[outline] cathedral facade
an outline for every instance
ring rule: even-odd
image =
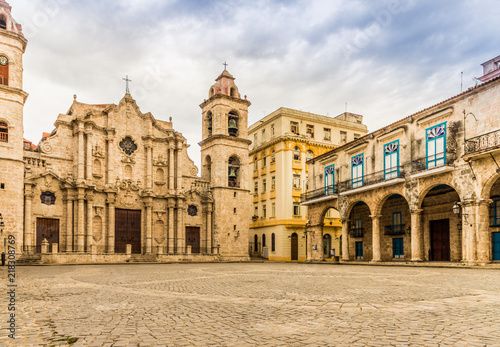
[[[27,43],[18,24],[10,16],[10,7],[2,1],[0,17],[0,72],[1,76],[0,93],[0,164],[2,239],[15,238],[17,252],[27,260],[70,263],[86,262],[200,260],[207,261],[248,259],[248,209],[236,207],[249,205],[250,195],[245,183],[246,170],[242,162],[248,157],[248,141],[246,137],[248,100],[240,98],[233,77],[225,70],[210,89],[209,98],[202,103],[204,131],[201,144],[205,162],[202,178],[197,176],[198,170],[188,155],[186,139],[173,129],[172,119],[165,121],[155,119],[151,113],[143,113],[129,92],[116,104],[88,104],[77,101],[76,95],[67,113],[58,115],[53,132],[45,134],[37,147],[23,140],[23,106],[28,94],[22,90],[22,57]]]

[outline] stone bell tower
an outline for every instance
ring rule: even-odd
[[[22,33],[21,25],[16,23],[11,14],[11,7],[5,0],[0,0],[0,211],[2,218],[0,222],[0,243],[0,250],[3,251],[4,239],[13,234],[18,251],[22,250],[23,240],[23,213],[24,201],[23,190],[24,186],[23,137],[23,110],[28,94],[22,90],[23,84],[23,65],[22,61],[27,42]]]
[[[248,108],[251,104],[246,98],[242,99],[234,82],[235,78],[225,69],[217,78],[215,84],[209,89],[209,99],[201,103],[203,128],[202,140],[199,144],[201,148],[202,178],[210,182],[211,190],[215,202],[214,204],[213,247],[220,247],[220,252],[223,256],[240,260],[248,257],[248,239],[251,199],[248,183],[249,176],[247,163],[249,154],[248,125]]]

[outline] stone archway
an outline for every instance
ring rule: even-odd
[[[373,228],[372,216],[370,208],[364,201],[359,200],[349,205],[351,206],[348,210],[348,220],[343,223],[347,223],[349,244],[348,247],[349,260],[373,260],[373,233],[372,226]]]

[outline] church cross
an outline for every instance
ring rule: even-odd
[[[130,94],[129,86],[129,82],[131,82],[133,81],[129,79],[128,76],[128,75],[125,76],[127,77],[122,79],[126,81],[126,94]]]
[[[225,68],[226,71],[227,69],[228,64],[226,62],[225,61],[223,64]]]

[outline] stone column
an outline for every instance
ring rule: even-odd
[[[471,200],[467,200],[462,202],[462,220],[463,236],[462,242],[465,243],[465,257],[461,260],[468,262],[474,262],[477,260],[477,256],[476,252],[477,248],[475,221],[476,204]]]
[[[92,182],[92,164],[93,166],[92,157],[92,132],[89,130],[85,132],[87,141],[86,158],[86,168],[87,166],[86,174],[86,178],[88,182]]]
[[[85,168],[84,157],[85,153],[84,148],[84,133],[83,129],[78,129],[78,145],[77,162],[78,166],[77,175],[77,182],[82,182],[84,179],[84,166]],[[79,128],[83,125],[79,124],[78,124]]]
[[[181,253],[185,253],[185,240],[184,223],[183,219],[184,213],[184,203],[180,198],[177,202],[177,252],[183,254]]]
[[[169,174],[168,185],[168,189],[171,194],[174,192],[174,182],[175,178],[174,163],[174,143],[170,143],[169,146]]]
[[[176,149],[175,154],[175,171],[177,175],[176,178],[175,184],[175,188],[177,192],[180,192],[182,188],[182,171],[180,167],[180,161],[179,157],[181,152],[183,148],[183,146],[182,142],[179,142]]]
[[[175,251],[175,232],[174,227],[175,229],[174,216],[174,202],[171,200],[169,200],[168,205],[168,219],[167,248],[168,253],[174,253]]]
[[[423,236],[422,219],[422,215],[423,209],[413,209],[409,212],[411,213],[411,261],[418,262],[423,260],[423,255],[422,242]]]
[[[79,193],[78,194],[78,199],[77,222],[77,244],[76,251],[79,252],[84,252],[84,221],[85,223],[84,214],[85,213],[84,206],[84,194],[83,189],[80,189]]]
[[[149,197],[145,203],[146,209],[146,229],[145,248],[144,250],[146,254],[150,254],[152,251],[152,210],[153,206],[152,199],[150,198]]]
[[[207,237],[206,243],[207,251],[210,255],[212,252],[212,218],[213,208],[211,203],[210,202],[207,206],[207,217],[206,221]]]
[[[492,260],[491,253],[491,244],[489,226],[489,211],[492,200],[488,199],[481,199],[477,201],[476,208],[476,224],[477,246],[477,260],[482,263],[488,262]]]
[[[107,144],[107,166],[106,170],[107,172],[107,181],[108,185],[112,185],[114,184],[113,177],[113,163],[112,158],[114,157],[113,144],[113,135],[112,133],[108,133]]]
[[[381,215],[371,215],[372,221],[372,242],[373,256],[371,262],[380,262],[381,260],[380,238],[380,221]]]
[[[106,201],[108,205],[108,218],[107,239],[107,253],[113,254],[115,245],[114,239],[115,233],[115,201],[114,197],[108,197],[107,201]]]
[[[151,144],[148,143],[146,146],[146,191],[151,191],[152,189],[152,148]]]
[[[32,218],[31,220],[32,214],[32,200],[34,196],[31,190],[31,185],[26,183],[25,187],[24,200],[25,213],[24,218],[24,249],[27,254],[33,253],[33,237]]]
[[[72,252],[73,244],[73,199],[68,196],[67,199],[67,208],[66,215],[67,219],[66,222],[66,252]]]
[[[91,251],[91,246],[93,243],[93,196],[90,192],[87,195],[87,221],[86,246],[86,250],[89,254]]]
[[[342,261],[348,261],[350,260],[349,255],[349,220],[347,219],[341,219],[342,227]]]

